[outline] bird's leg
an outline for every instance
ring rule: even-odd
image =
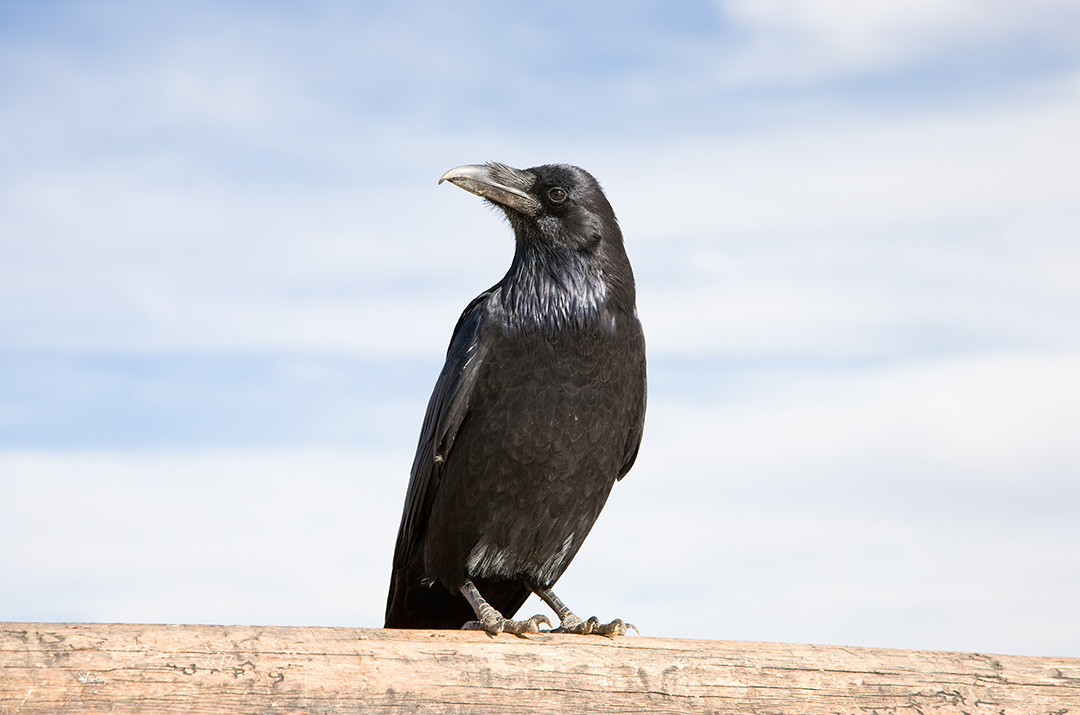
[[[560,626],[552,632],[584,634],[617,635],[625,635],[628,628],[637,631],[636,627],[620,619],[616,619],[603,625],[595,615],[585,621],[570,610],[554,593],[550,588],[533,588],[534,592],[554,610],[560,621]]]
[[[542,614],[538,614],[524,621],[518,621],[505,618],[483,598],[476,587],[470,579],[466,579],[460,590],[469,602],[477,616],[478,620],[465,623],[461,628],[465,630],[483,630],[492,635],[505,631],[517,635],[521,635],[540,632],[540,624],[552,625],[549,619]]]

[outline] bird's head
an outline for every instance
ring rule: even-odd
[[[595,178],[580,167],[560,164],[544,165],[522,170],[496,163],[465,165],[450,170],[441,177],[439,182],[448,181],[495,204],[504,211],[519,239],[535,244],[540,249],[566,249],[582,251],[596,251],[604,242],[622,244],[622,238],[614,212]]]

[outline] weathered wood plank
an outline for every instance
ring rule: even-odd
[[[880,714],[891,713],[1051,714],[1080,713],[1080,659],[981,655],[977,654],[628,637],[613,639],[551,634],[526,638],[451,631],[394,631],[348,628],[10,623],[0,625],[0,712],[5,715],[45,713],[470,713],[575,712]]]

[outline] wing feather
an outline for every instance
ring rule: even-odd
[[[493,291],[489,290],[474,299],[460,316],[448,349],[446,360],[428,404],[413,465],[395,550],[394,569],[402,569],[408,565],[423,540],[432,503],[442,474],[443,464],[470,406],[471,398],[486,350],[481,338],[486,303]]]
[[[636,460],[643,434],[647,397],[647,391],[646,362],[644,344],[644,336],[640,324],[635,318],[634,324],[636,328],[636,340],[639,344],[631,354],[638,356],[638,360],[633,369],[636,374],[636,381],[633,408],[633,420],[624,450],[623,462],[617,477],[620,481],[629,472]]]

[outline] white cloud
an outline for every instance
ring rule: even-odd
[[[1072,81],[1022,107],[985,106],[919,116],[815,119],[729,137],[652,148],[611,160],[608,189],[619,211],[641,284],[641,308],[654,350],[737,354],[838,355],[903,354],[936,332],[939,342],[1076,346],[1078,284],[1069,278],[1080,270],[1074,227],[1080,219],[1080,150],[1068,138],[1080,121],[1080,98]]]
[[[1080,121],[1080,90],[1075,79],[1029,88],[1018,98],[886,116],[833,106],[772,121],[757,131],[703,131],[642,143],[514,134],[498,130],[418,124],[410,112],[373,112],[326,94],[305,65],[289,68],[265,49],[288,39],[288,23],[263,19],[232,42],[216,33],[201,35],[189,21],[142,64],[76,63],[77,54],[48,57],[41,88],[22,87],[0,114],[0,128],[23,141],[5,147],[7,180],[0,195],[0,325],[13,346],[85,349],[289,349],[381,355],[424,350],[432,330],[439,351],[461,305],[501,276],[511,252],[507,227],[473,198],[433,184],[438,173],[456,163],[487,158],[542,160],[554,149],[594,170],[612,194],[641,277],[643,314],[651,316],[652,344],[663,351],[792,349],[813,352],[826,345],[878,345],[882,334],[904,337],[897,326],[974,320],[976,328],[1021,341],[1075,333],[1062,307],[1075,299],[1076,253],[1068,239],[1080,202],[1080,151],[1071,137]],[[951,1],[859,5],[825,2],[732,4],[729,9],[756,34],[791,33],[840,52],[890,46],[881,36],[956,31],[972,17],[977,32],[1019,12],[1016,6]],[[391,16],[374,25],[329,13],[287,47],[289,58],[344,20],[365,29],[353,60],[369,59],[392,44],[387,37],[400,29]],[[646,241],[686,251],[668,259],[678,274],[666,282],[649,271]],[[1039,2],[1039,18],[1076,4]],[[236,158],[251,151],[259,161]]]
[[[1080,598],[1075,566],[1080,533],[1074,516],[1080,452],[1074,436],[1080,423],[1080,354],[1031,354],[981,356],[841,372],[759,373],[735,395],[717,394],[681,403],[662,392],[654,395],[640,464],[616,489],[598,526],[558,589],[576,610],[631,619],[651,635],[769,640],[1075,656],[1079,634],[1056,616]],[[0,568],[10,579],[0,598],[5,613],[14,619],[378,625],[381,615],[389,564],[410,454],[272,450],[145,454],[5,452],[0,460]],[[992,618],[1001,628],[980,627]]]
[[[563,598],[632,618],[650,634],[1038,654],[1076,654],[1080,630],[1054,615],[1080,597],[1077,574],[1080,525],[1075,518],[1080,448],[1075,438],[1080,420],[1080,354],[991,356],[827,374],[763,375],[733,396],[720,391],[707,404],[659,399],[652,404],[639,465],[617,486],[593,535],[561,583]],[[1000,628],[980,627],[990,619]]]
[[[1077,253],[1070,237],[1080,203],[1080,154],[1070,136],[1080,117],[1075,88],[1065,84],[1060,95],[1020,109],[997,106],[923,117],[842,119],[796,124],[728,138],[707,137],[628,151],[594,147],[590,152],[620,216],[641,281],[643,315],[652,315],[653,345],[664,350],[758,349],[772,343],[815,352],[819,345],[867,344],[900,325],[965,322],[1005,339],[1068,338],[1073,320],[1063,306],[1074,302]],[[416,172],[379,189],[361,178],[328,187],[288,183],[263,189],[184,179],[185,168],[135,160],[111,168],[31,172],[2,199],[10,259],[0,264],[3,315],[9,340],[24,346],[141,349],[299,349],[388,355],[423,349],[428,329],[437,331],[439,350],[460,306],[502,275],[513,247],[503,220],[471,198]],[[679,273],[670,284],[646,263],[658,250]]]
[[[394,539],[410,461],[408,457],[346,452],[276,450],[260,452],[225,451],[144,454],[0,452],[0,485],[6,497],[0,505],[0,561],[5,573],[0,603],[8,619],[238,623],[260,622],[378,626],[381,622]]]
[[[871,470],[860,477],[861,469],[883,470],[879,476],[893,478],[899,474],[910,484],[923,482],[917,470],[930,464],[935,472],[947,471],[973,489],[1003,481],[1015,488],[1068,484],[1080,465],[1080,447],[1074,439],[1080,427],[1080,352],[987,354],[841,371],[832,375],[825,371],[772,372],[755,378],[749,391],[708,404],[666,405],[650,421],[650,437],[660,440],[667,458],[680,466],[675,471],[684,475],[703,462],[698,446],[709,445],[714,458],[704,461],[729,473],[768,474],[777,479],[801,472],[837,475],[837,479],[875,479]],[[709,477],[694,488],[711,489]]]
[[[705,405],[658,395],[652,406],[639,465],[616,488],[593,534],[559,586],[560,596],[581,612],[631,619],[649,635],[843,643],[853,645],[1075,655],[1080,633],[1057,617],[1080,597],[1075,568],[1080,531],[1074,512],[1080,462],[1080,354],[1070,353],[985,356],[823,375],[767,375],[740,392]],[[379,625],[392,551],[410,461],[408,453],[302,450],[232,451],[157,454],[0,452],[0,568],[10,579],[0,601],[9,618]],[[1002,622],[999,629],[979,627],[989,617]]]
[[[867,230],[978,218],[995,222],[1014,214],[1075,207],[1080,191],[1077,178],[1080,150],[1066,138],[1080,121],[1080,84],[1074,78],[1057,84],[1019,104],[1004,103],[892,116],[820,113],[760,130],[713,137],[691,137],[679,142],[640,148],[634,155],[612,161],[620,193],[623,220],[637,235],[660,236],[725,232]]]
[[[940,56],[969,50],[973,45],[1002,42],[1034,30],[1049,38],[1063,31],[1055,26],[1065,18],[1075,19],[1079,5],[1073,0],[1037,0],[1031,3],[1014,0],[890,0],[852,3],[841,0],[721,0],[717,3],[722,13],[747,33],[745,45],[725,63],[720,73],[728,81],[743,83],[778,81],[808,81],[915,65]]]
[[[654,391],[642,462],[622,484],[564,584],[573,607],[637,620],[647,633],[1075,654],[1076,635],[1054,618],[1077,601],[1075,504],[1077,372],[1078,245],[1080,84],[1059,67],[937,105],[865,103],[856,89],[843,96],[783,94],[782,87],[884,72],[935,71],[934,57],[980,48],[979,61],[1040,40],[1064,56],[1077,2],[732,2],[721,5],[743,37],[656,38],[643,28],[639,45],[669,52],[597,74],[595,93],[562,95],[557,77],[520,59],[485,74],[448,60],[444,37],[472,36],[487,57],[510,35],[543,45],[544,32],[521,24],[509,35],[487,30],[457,8],[368,17],[343,5],[317,17],[272,16],[231,5],[229,18],[187,12],[145,24],[106,4],[88,12],[108,38],[106,58],[64,40],[12,42],[5,51],[18,69],[0,107],[0,264],[0,327],[5,349],[72,351],[286,351],[315,356],[286,370],[311,383],[333,380],[317,354],[390,355],[441,353],[460,307],[503,274],[512,250],[508,227],[474,198],[434,181],[455,163],[496,159],[519,164],[569,159],[597,173],[620,215],[638,277],[652,355],[741,362],[741,383],[727,395],[703,378],[692,401]],[[0,571],[12,578],[0,601],[9,618],[378,624],[410,455],[312,452],[0,453]],[[583,114],[538,124],[550,97],[570,101]],[[339,420],[340,406],[304,420]],[[164,375],[153,390],[181,390]],[[48,394],[77,388],[78,374]],[[944,91],[971,89],[946,77]]]

